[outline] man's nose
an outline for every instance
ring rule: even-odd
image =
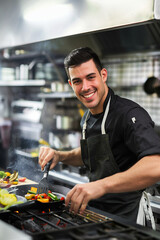
[[[82,87],[83,92],[84,91],[89,89],[89,81],[85,80],[83,80]]]

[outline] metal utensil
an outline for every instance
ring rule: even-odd
[[[19,189],[17,188],[11,188],[7,191],[10,193],[13,193],[17,191]]]
[[[39,194],[42,193],[48,193],[49,187],[48,180],[47,182],[48,174],[50,167],[52,161],[49,161],[46,165],[44,169],[44,174],[40,182],[39,183],[37,190],[38,195]]]

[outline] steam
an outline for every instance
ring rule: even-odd
[[[18,154],[14,149],[10,149],[8,158],[9,158],[8,164],[7,171],[13,172],[14,170],[17,171],[18,171],[20,177],[25,177],[31,180],[39,182],[41,179],[43,175],[43,173],[39,164],[38,163],[38,157],[30,157],[24,155],[27,154],[30,152],[26,150],[21,150],[22,154]],[[24,151],[24,154],[23,153]]]

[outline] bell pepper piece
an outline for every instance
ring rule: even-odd
[[[37,193],[37,188],[33,187],[32,186],[30,190],[35,193]]]
[[[26,193],[25,197],[27,200],[31,200],[34,196],[35,198],[35,194],[29,194],[31,193],[27,194]]]
[[[43,203],[48,203],[49,201],[49,199],[45,198],[41,198],[43,199],[37,199],[37,201],[39,201]]]
[[[14,181],[10,183],[13,185],[17,185],[18,183],[18,181]]]
[[[7,181],[3,181],[3,183],[7,184],[9,182]]]
[[[5,172],[6,176],[10,176],[12,174],[9,172]]]

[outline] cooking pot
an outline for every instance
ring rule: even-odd
[[[65,116],[58,115],[54,116],[54,117],[56,121],[56,128],[59,129],[63,129],[65,130],[74,128],[73,127],[73,118],[69,116]]]

